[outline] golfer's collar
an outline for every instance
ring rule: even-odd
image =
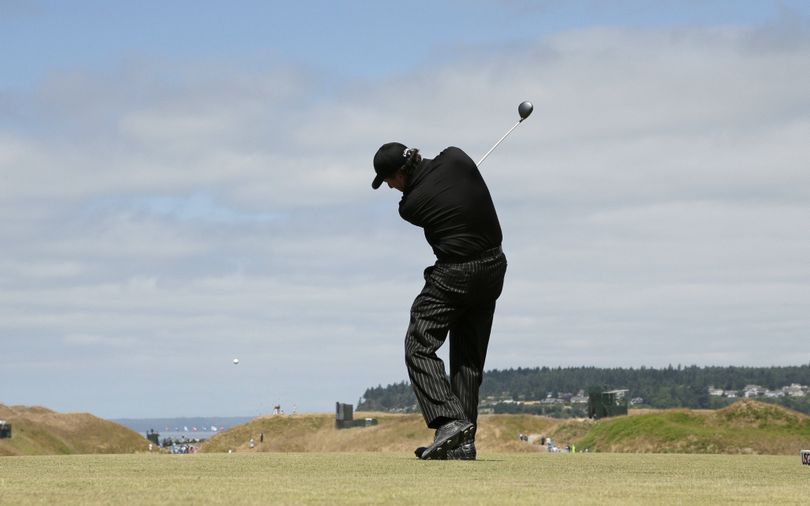
[[[405,186],[405,190],[406,192],[413,188],[425,175],[427,171],[428,162],[432,161],[423,159],[417,166],[414,170],[412,174],[407,178]]]

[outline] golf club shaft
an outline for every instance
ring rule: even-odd
[[[483,157],[478,161],[477,165],[479,168],[490,153],[510,134],[525,118],[522,118],[501,137]]]

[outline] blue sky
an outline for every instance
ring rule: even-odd
[[[402,345],[409,307],[432,255],[420,231],[397,217],[395,192],[370,190],[372,153],[385,141],[399,140],[432,156],[448,145],[461,146],[476,160],[515,122],[520,101],[533,100],[536,113],[494,152],[483,169],[501,219],[510,266],[496,318],[487,364],[489,368],[548,366],[784,365],[810,362],[806,331],[810,326],[810,239],[804,231],[810,218],[810,146],[810,6],[801,1],[543,2],[49,2],[0,0],[0,346],[0,403],[34,405],[113,417],[267,414],[276,403],[303,411],[331,411],[334,401],[355,402],[366,387],[405,380]]]
[[[210,2],[177,1],[173,2],[77,2],[4,0],[0,5],[0,39],[5,65],[3,81],[13,86],[31,86],[55,73],[77,71],[101,71],[115,68],[127,59],[162,59],[170,62],[231,60],[260,67],[274,63],[302,66],[323,73],[328,82],[354,78],[377,79],[441,60],[436,51],[463,54],[467,51],[507,51],[512,46],[563,31],[599,26],[640,27],[743,25],[758,24],[793,12],[807,14],[810,8],[801,0],[773,2],[752,0],[635,2],[563,1],[418,1],[405,3],[360,1],[339,2],[327,1],[283,2],[268,1]]]

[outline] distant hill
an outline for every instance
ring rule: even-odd
[[[0,419],[9,422],[12,427],[12,437],[0,439],[0,456],[19,455],[85,454],[108,453],[131,453],[148,450],[148,442],[144,437],[122,426],[86,413],[58,413],[42,407],[8,406],[0,404]]]
[[[578,451],[649,453],[721,453],[794,454],[810,445],[810,417],[782,407],[753,401],[742,401],[718,411],[681,409],[661,410],[631,410],[631,415],[594,421],[585,419],[564,421],[536,415],[481,415],[476,441],[480,452],[523,452],[544,451],[539,444],[540,435],[551,436],[556,446],[576,445]],[[376,426],[338,430],[334,426],[334,415],[302,415],[261,417],[217,435],[202,445],[201,452],[303,452],[380,451],[409,452],[432,439],[434,432],[426,428],[421,415],[410,414],[370,413],[380,421]],[[530,435],[532,443],[518,441],[519,434]],[[248,448],[251,437],[256,445],[253,449]],[[259,441],[263,431],[264,443]]]
[[[753,385],[762,387],[759,400],[766,399],[766,390],[774,397],[767,400],[810,415],[810,393],[801,397],[786,396],[784,388],[794,384],[803,385],[805,393],[810,382],[810,364],[778,367],[696,366],[679,366],[656,369],[657,368],[537,367],[485,371],[480,393],[481,409],[491,409],[496,413],[520,413],[542,414],[564,418],[578,415],[569,409],[565,409],[560,405],[522,405],[518,402],[570,396],[593,386],[611,389],[629,389],[629,399],[639,399],[640,406],[661,409],[679,407],[698,409],[715,409],[727,406],[744,396],[746,387]],[[417,412],[416,399],[409,383],[401,382],[393,384],[368,388],[358,403],[356,411]],[[721,390],[723,396],[712,396],[709,392],[710,385]]]

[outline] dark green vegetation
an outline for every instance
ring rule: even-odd
[[[810,364],[798,366],[780,367],[726,367],[670,366],[664,369],[646,368],[598,368],[594,367],[540,368],[523,368],[486,371],[480,394],[482,405],[490,404],[496,413],[531,413],[562,417],[581,416],[583,409],[565,409],[561,406],[506,404],[499,402],[508,399],[519,401],[542,400],[548,396],[557,397],[565,393],[574,394],[591,386],[599,386],[611,389],[629,389],[628,398],[643,398],[642,406],[660,409],[678,407],[698,409],[712,409],[725,407],[737,400],[724,397],[711,397],[707,387],[739,391],[752,384],[775,390],[794,383],[810,386]],[[416,399],[408,382],[366,389],[356,411],[368,410],[381,411],[412,411],[416,409]],[[786,397],[775,399],[757,399],[779,404],[810,415],[810,395],[803,397]]]
[[[808,468],[799,464],[799,456],[622,454],[489,453],[476,462],[442,461],[419,461],[409,453],[295,453],[164,455],[153,454],[32,457],[9,457],[1,460],[0,504],[86,505],[99,504],[127,505],[224,504],[228,505],[265,504],[317,504],[321,505],[366,504],[530,505],[541,504],[706,504],[806,504]]]
[[[57,413],[42,407],[8,406],[0,405],[0,419],[8,421],[13,429],[11,439],[0,439],[0,456],[23,455],[83,454],[94,453],[130,453],[147,450],[148,441],[142,436],[120,425],[98,418],[86,413]]]

